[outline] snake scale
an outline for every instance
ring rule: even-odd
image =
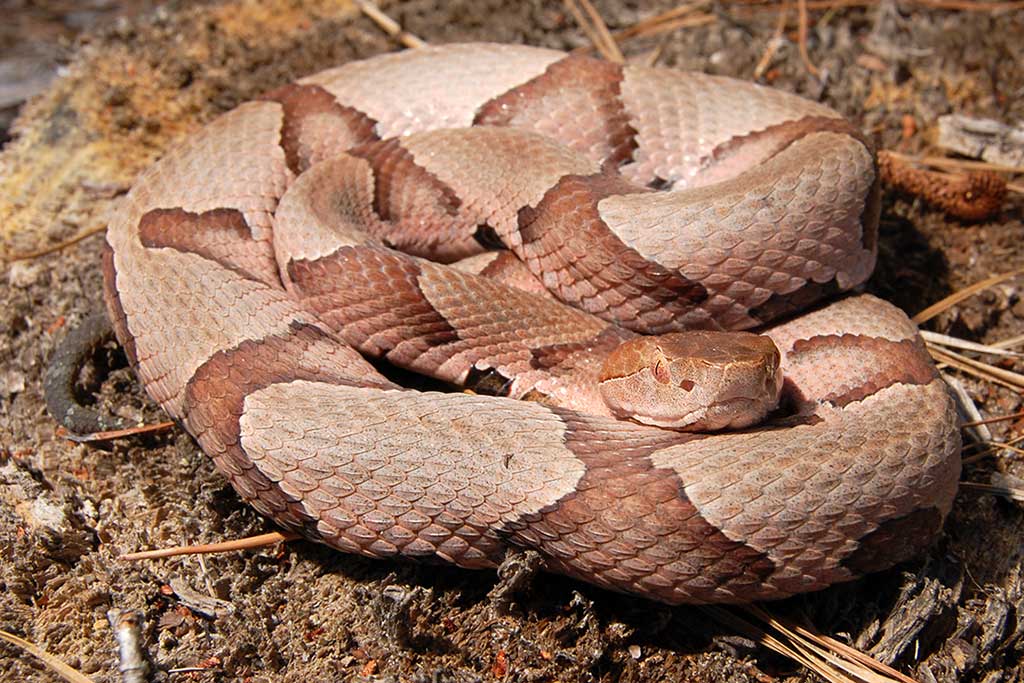
[[[341,550],[376,557],[450,562],[463,568],[494,568],[514,549],[534,549],[548,570],[667,603],[741,602],[788,597],[891,566],[921,551],[938,534],[957,488],[960,443],[955,409],[911,322],[896,308],[869,295],[836,296],[860,286],[875,266],[879,197],[872,148],[850,124],[826,107],[752,84],[675,70],[618,65],[579,55],[512,45],[469,44],[432,47],[354,62],[302,79],[224,114],[177,146],[139,178],[109,228],[104,263],[106,303],[118,336],[149,395],[184,426],[244,499],[282,526]],[[674,432],[614,418],[592,389],[604,358],[620,344],[641,335],[690,329],[764,331],[781,351],[783,405],[758,427],[707,434]],[[471,388],[474,392],[421,392],[402,388],[382,363]]]

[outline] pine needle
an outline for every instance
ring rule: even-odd
[[[760,80],[770,64],[772,59],[783,42],[783,36],[789,12],[789,0],[783,0],[780,10],[777,17],[777,21],[773,35],[769,41],[766,48],[754,69],[753,76],[753,80]]]
[[[990,1],[972,0],[908,0],[906,4],[910,6],[917,6],[931,9],[952,10],[968,12],[985,12],[997,14],[1015,11],[1024,8],[1024,1],[1020,0]],[[881,0],[807,0],[806,5],[809,10],[827,9],[828,10],[858,7],[872,7],[880,4]],[[733,8],[740,11],[774,11],[778,10],[778,4],[773,0],[765,0],[764,2],[744,3]]]
[[[798,45],[800,57],[806,68],[815,78],[821,78],[821,71],[811,60],[808,53],[807,41],[808,23],[808,13],[807,0],[798,0]]]
[[[935,360],[977,377],[1003,385],[1020,393],[1024,391],[1024,375],[963,356],[962,354],[930,344],[925,345]]]
[[[961,481],[959,487],[999,496],[1016,502],[1020,502],[1024,503],[1024,488],[997,484],[988,484],[976,482]]]
[[[963,427],[971,427],[986,424],[990,424],[999,422],[1012,420],[1020,418],[1024,418],[1024,411],[997,416],[966,423],[960,426]]]
[[[1,629],[0,632],[0,639],[15,646],[39,659],[51,670],[70,683],[94,683],[93,679],[89,678],[56,657],[48,653],[30,642]]]
[[[895,680],[901,683],[917,683],[910,678],[863,653],[838,641],[816,633],[805,627],[794,624],[780,617],[774,616],[758,605],[751,605],[744,608],[784,635],[795,644],[812,652],[834,666],[860,680],[873,683],[890,683]]]
[[[983,354],[1005,357],[1019,357],[1024,356],[1021,352],[1014,352],[998,346],[983,344],[926,330],[920,330],[921,337],[927,342],[941,346],[950,347]]]
[[[735,608],[764,623],[768,628],[758,625],[739,615],[732,609],[711,606],[700,608],[710,616],[724,625],[787,657],[791,658],[832,683],[915,683],[912,679],[850,647],[805,628],[795,626],[756,605]]]
[[[1014,337],[1009,338],[992,343],[991,346],[1002,349],[1011,348],[1017,346],[1024,345],[1024,335],[1019,335]]]
[[[429,44],[415,35],[403,30],[398,22],[392,19],[381,10],[371,0],[356,0],[357,7],[380,28],[390,36],[396,39],[407,48],[414,49],[425,47]]]
[[[1005,442],[1001,442],[987,441],[969,445],[967,448],[974,446],[984,446],[985,450],[962,458],[962,464],[966,465],[990,456],[1002,454],[999,452],[1007,449],[1013,452],[1020,450],[1015,444],[1021,443],[1024,439],[1024,434],[1011,439]]]
[[[926,156],[920,157],[901,153],[891,150],[883,150],[889,154],[906,162],[945,170],[964,171],[988,171],[1015,174],[1024,174],[1024,167],[1009,166],[974,160],[932,156]]]
[[[603,19],[590,0],[563,0],[563,2],[594,47],[606,60],[618,64],[624,63],[625,59],[622,53]]]
[[[167,421],[158,423],[107,431],[96,432],[88,434],[75,434],[62,427],[57,428],[57,435],[77,443],[89,443],[106,441],[143,434],[162,432],[174,427],[175,423],[171,421]]]
[[[991,446],[998,450],[1000,449],[1009,450],[1020,455],[1024,455],[1024,449],[1015,446],[1008,442],[991,441],[989,442]]]
[[[635,38],[652,36],[667,33],[680,28],[692,27],[714,23],[718,21],[716,16],[700,11],[708,7],[712,4],[707,0],[699,0],[695,2],[687,3],[640,21],[633,25],[615,32],[611,34],[616,42],[622,43]]]
[[[119,559],[126,561],[132,561],[163,558],[184,555],[219,553],[247,549],[251,549],[299,539],[300,535],[289,532],[270,532],[270,533],[239,539],[208,544],[203,544],[187,546],[179,546],[168,548],[124,554]]]
[[[950,295],[921,311],[912,318],[913,322],[920,325],[947,310],[955,305],[979,292],[1024,273],[1024,268],[1019,268],[1012,271],[991,277],[960,290]]]
[[[51,246],[28,252],[3,257],[8,262],[31,260],[47,255],[61,251],[66,248],[84,240],[94,235],[104,233],[107,226],[105,224],[89,228],[80,232],[74,236],[57,244]]]

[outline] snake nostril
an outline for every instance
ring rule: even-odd
[[[692,390],[695,386],[694,382],[690,380],[682,380],[679,385],[683,390],[688,392]]]

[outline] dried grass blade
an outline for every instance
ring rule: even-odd
[[[807,41],[808,23],[808,13],[807,0],[798,0],[798,45],[800,57],[806,68],[815,78],[821,78],[821,70],[812,62],[808,53]]]
[[[662,34],[666,34],[677,29],[697,27],[712,24],[718,22],[718,17],[710,14],[695,14],[695,15],[653,25],[645,26],[636,25],[637,30],[633,32],[629,29],[613,34],[617,42],[622,43],[634,38],[647,37]],[[627,35],[625,31],[630,31]]]

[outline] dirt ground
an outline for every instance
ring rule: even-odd
[[[100,305],[99,235],[53,255],[3,265],[0,296],[0,628],[28,639],[98,681],[119,681],[115,641],[105,613],[112,608],[142,610],[144,644],[159,681],[730,681],[815,680],[814,675],[718,626],[697,608],[670,608],[542,574],[504,609],[489,600],[495,574],[364,560],[301,541],[263,550],[132,563],[117,560],[131,550],[231,539],[269,531],[273,527],[244,505],[183,431],[119,442],[104,450],[59,439],[42,403],[41,378],[48,356],[65,330]],[[0,157],[0,230],[8,256],[50,245],[101,224],[137,173],[176,139],[218,113],[294,76],[399,47],[345,0],[234,0],[218,3],[172,3],[137,13],[146,3],[93,3],[102,11],[84,35],[58,29],[60,78],[23,110]],[[922,681],[1024,681],[1024,550],[1021,506],[975,490],[962,490],[941,540],[925,557],[883,574],[770,607],[856,646]],[[881,147],[910,152],[926,150],[938,116],[952,112],[1016,122],[1024,119],[1024,12],[951,11],[885,2],[875,6],[814,12],[809,55],[828,76],[824,83],[808,74],[788,33],[765,76],[772,85],[820,99],[854,119]],[[880,264],[867,289],[914,313],[956,289],[1024,264],[1020,198],[1012,197],[996,219],[976,225],[953,221],[916,200],[888,192],[883,207]],[[588,44],[561,3],[413,0],[382,4],[406,29],[431,42],[490,40],[571,49]],[[659,63],[749,78],[772,36],[776,13],[722,1],[713,24],[625,44],[628,57],[642,61],[661,45]],[[931,329],[990,343],[1024,333],[1021,279],[985,291],[932,321]],[[104,383],[101,397],[127,416],[158,422],[162,417],[123,369]],[[35,660],[0,642],[0,681],[57,681]],[[626,27],[673,4],[646,0],[596,3],[611,29]],[[987,416],[1022,410],[1019,394],[967,378],[962,381]],[[1024,463],[991,457],[967,465],[963,480],[988,483],[994,475],[1024,476]],[[13,3],[3,8],[12,18],[64,17],[73,3]],[[1020,421],[992,425],[996,439],[1022,432]],[[17,35],[0,34],[3,50],[21,49]]]

